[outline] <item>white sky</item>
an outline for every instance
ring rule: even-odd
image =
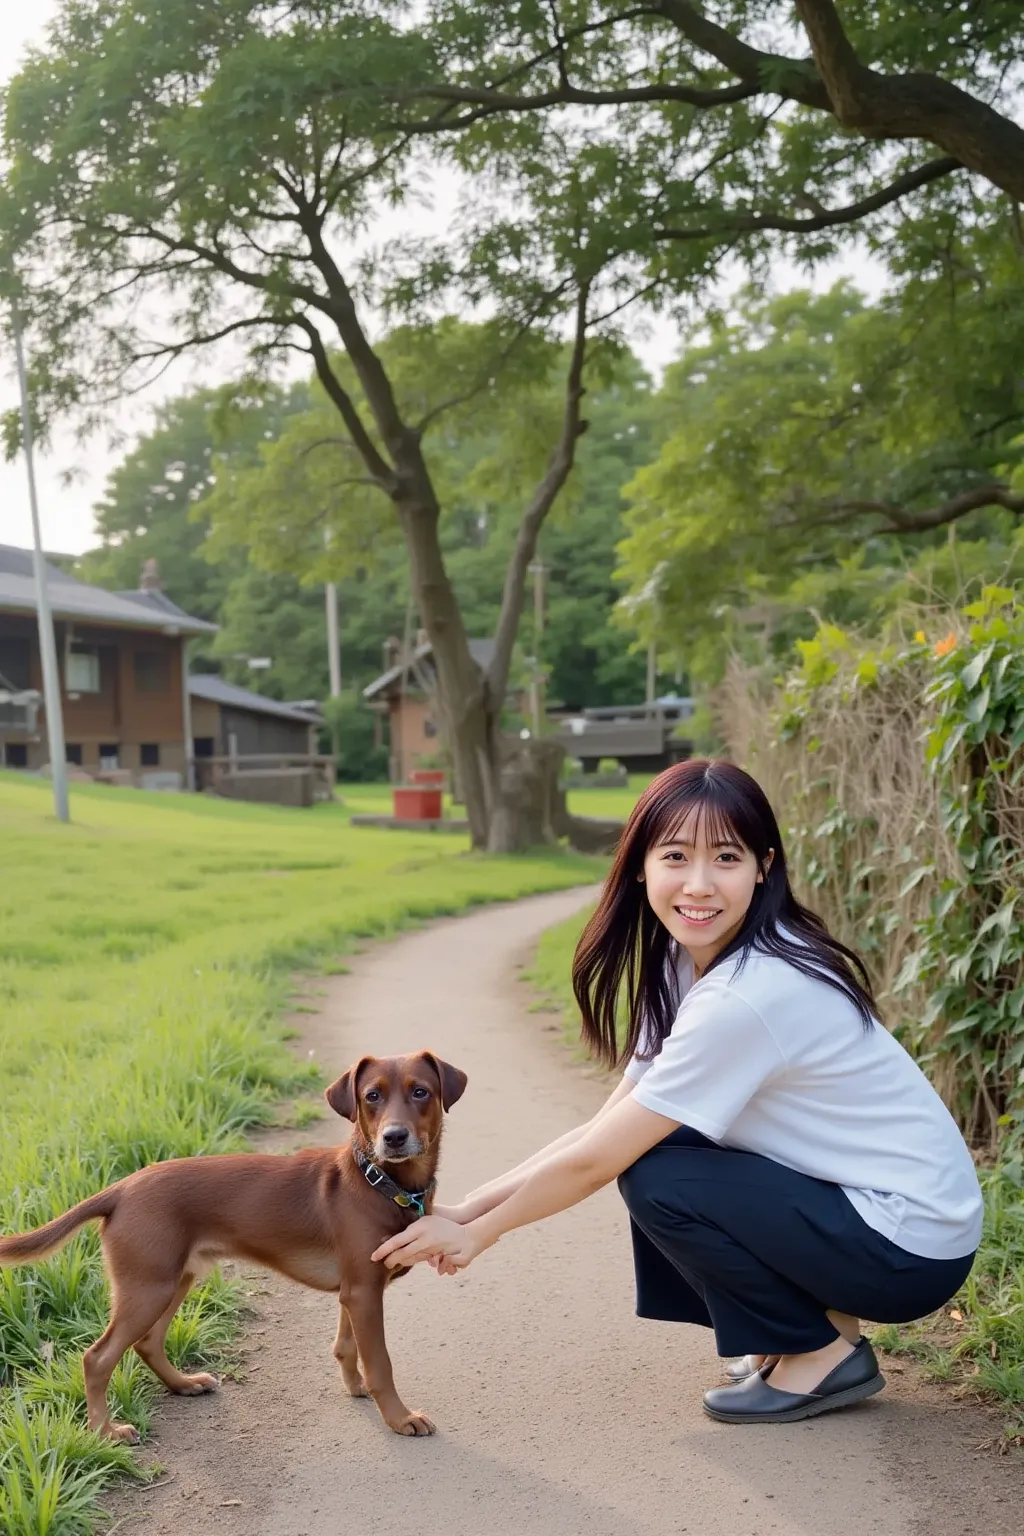
[[[155,403],[193,387],[215,384],[229,375],[230,356],[224,353],[184,360],[166,373],[157,385],[118,408],[111,416],[109,429],[79,442],[72,424],[55,434],[45,451],[36,451],[36,471],[44,548],[56,552],[79,553],[98,542],[94,532],[92,508],[102,493],[106,477],[125,452],[125,443],[147,429]],[[43,42],[45,27],[57,10],[57,0],[28,0],[17,6],[10,0],[0,0],[0,83],[6,82],[17,70],[27,45]],[[13,463],[0,462],[0,543],[29,546],[32,539],[24,460]],[[677,354],[678,334],[669,322],[660,319],[649,334],[634,336],[635,348],[650,370],[657,372]],[[0,342],[0,411],[9,409],[19,401],[12,359],[4,342]],[[815,288],[835,279],[840,270],[851,271],[864,287],[877,288],[879,275],[865,271],[862,263],[852,259],[817,273]],[[440,203],[453,202],[457,187],[438,178],[437,194]],[[390,215],[388,222],[393,230],[403,217],[412,217],[422,232],[423,210],[416,213]],[[793,270],[789,282],[807,284],[806,275]]]

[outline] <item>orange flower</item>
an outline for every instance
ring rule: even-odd
[[[938,658],[944,657],[951,653],[956,647],[957,643],[955,632],[951,631],[934,646],[934,655]]]

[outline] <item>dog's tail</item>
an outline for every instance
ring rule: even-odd
[[[63,1245],[81,1226],[89,1221],[110,1216],[116,1208],[119,1196],[118,1186],[114,1185],[83,1201],[67,1212],[44,1226],[26,1233],[0,1238],[0,1267],[39,1262]]]

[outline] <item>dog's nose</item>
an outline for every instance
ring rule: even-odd
[[[390,1150],[399,1150],[409,1141],[409,1130],[403,1126],[387,1126],[382,1133],[382,1139],[386,1147]]]

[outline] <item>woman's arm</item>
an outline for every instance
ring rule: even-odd
[[[527,1175],[520,1187],[492,1209],[461,1227],[437,1217],[425,1217],[379,1247],[372,1256],[393,1267],[427,1260],[440,1262],[449,1270],[464,1267],[509,1230],[535,1222],[570,1207],[597,1191],[678,1127],[679,1123],[645,1108],[628,1095],[594,1120],[580,1139],[558,1151]]]
[[[435,1206],[435,1212],[443,1218],[465,1224],[488,1213],[518,1191],[534,1171],[560,1152],[576,1144],[619,1103],[630,1094],[635,1085],[632,1079],[624,1075],[611,1094],[590,1121],[567,1132],[508,1172],[471,1192],[456,1206]]]

